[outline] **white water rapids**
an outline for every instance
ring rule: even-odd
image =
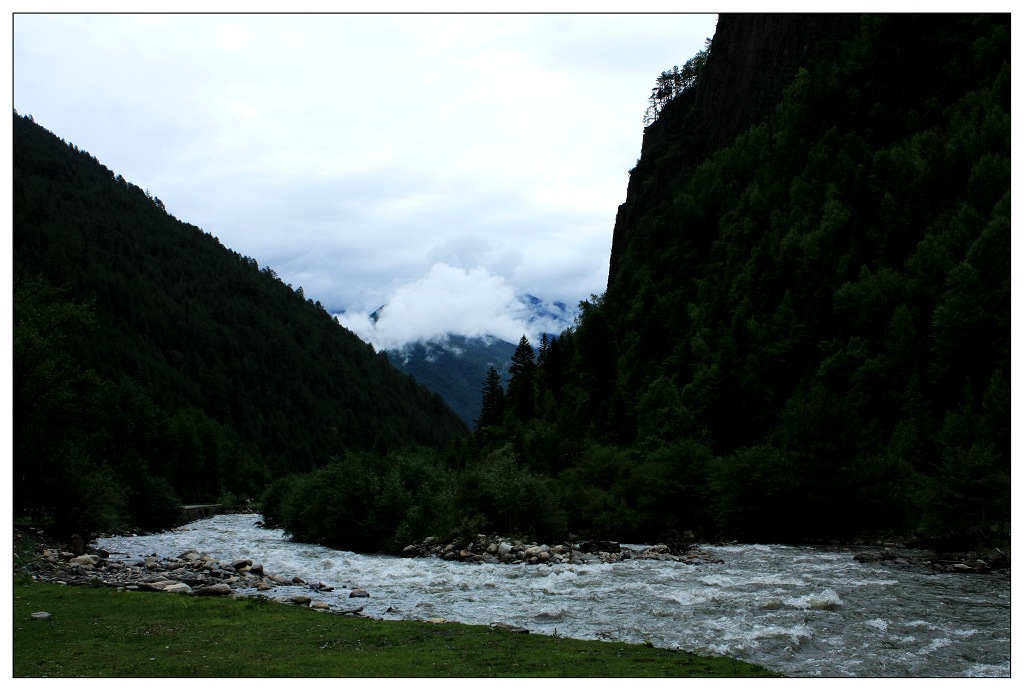
[[[264,565],[266,572],[332,585],[335,591],[314,593],[304,586],[278,586],[267,595],[306,593],[338,610],[365,604],[364,614],[383,619],[424,619],[436,617],[473,624],[508,623],[542,634],[638,643],[732,657],[760,664],[790,676],[861,677],[959,677],[1010,676],[1010,580],[1006,575],[934,573],[882,564],[861,564],[853,559],[853,550],[772,545],[733,545],[710,548],[725,563],[700,565],[644,560],[588,565],[514,565],[449,562],[435,558],[414,559],[354,553],[289,541],[282,531],[256,527],[257,515],[220,515],[158,535],[105,537],[96,542],[114,558],[130,562],[148,554],[171,558],[193,549],[224,561],[247,558]],[[348,598],[351,588],[363,588],[371,594],[369,600]]]

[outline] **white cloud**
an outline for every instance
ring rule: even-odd
[[[443,341],[450,333],[473,337],[496,337],[516,344],[524,334],[533,344],[538,344],[543,331],[558,333],[568,324],[553,317],[531,321],[535,314],[525,304],[514,288],[502,278],[481,267],[466,270],[443,263],[435,263],[424,277],[397,286],[380,309],[371,311],[349,311],[336,316],[343,325],[380,350],[393,350],[417,341]],[[376,320],[371,315],[377,311]]]

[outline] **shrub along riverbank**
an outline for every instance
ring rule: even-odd
[[[384,621],[331,615],[272,602],[265,598],[197,598],[179,594],[119,591],[104,587],[76,587],[18,579],[13,588],[13,676],[18,677],[510,677],[731,677],[776,676],[766,668],[723,657],[714,658],[632,644],[579,640],[509,631],[499,627],[413,621]],[[39,612],[50,613],[47,617],[33,618]]]

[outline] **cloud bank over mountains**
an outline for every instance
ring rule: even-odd
[[[495,337],[515,344],[524,335],[537,347],[543,333],[558,334],[572,323],[576,310],[559,303],[547,303],[533,296],[521,295],[502,277],[483,267],[463,269],[444,262],[435,262],[425,276],[396,285],[382,307],[372,312],[348,311],[335,315],[342,324],[379,350],[400,350],[406,345],[418,342],[444,342],[450,334],[476,338]]]
[[[118,175],[161,198],[169,213],[208,232],[236,252],[251,257],[333,313],[345,311],[349,327],[380,346],[447,334],[491,334],[513,341],[540,332],[516,297],[527,293],[574,304],[606,288],[612,229],[643,141],[643,113],[659,72],[692,57],[714,33],[717,16],[671,12],[666,14],[308,13],[16,13],[12,26],[14,108],[93,155]],[[387,304],[376,323],[368,315]]]

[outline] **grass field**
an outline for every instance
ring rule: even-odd
[[[65,586],[21,579],[13,586],[13,677],[638,677],[731,677],[776,676],[765,668],[723,657],[712,658],[638,645],[569,639],[535,634],[514,633],[493,627],[411,621],[386,621],[333,615],[259,598],[203,598],[179,594],[119,591],[108,587]],[[50,612],[49,618],[32,619],[32,612]]]

